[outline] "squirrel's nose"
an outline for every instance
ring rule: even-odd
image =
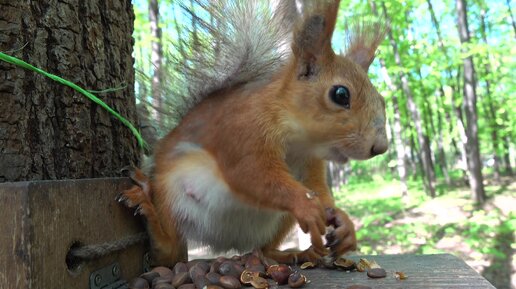
[[[376,156],[382,154],[386,152],[388,147],[387,140],[385,139],[381,139],[379,140],[377,139],[371,148],[371,156]]]

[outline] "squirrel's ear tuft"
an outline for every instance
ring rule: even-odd
[[[361,66],[366,72],[374,59],[376,51],[378,47],[383,40],[389,28],[387,24],[383,23],[383,21],[369,22],[362,21],[360,22],[355,22],[349,25],[346,25],[346,56]]]
[[[331,40],[337,17],[338,9],[340,0],[325,0],[321,1],[315,1],[312,3],[305,1],[303,10],[306,11],[305,15],[294,31],[292,50],[294,55],[298,61],[299,67],[299,77],[309,77],[317,72],[320,65],[324,57],[332,57],[334,53],[331,47]]]

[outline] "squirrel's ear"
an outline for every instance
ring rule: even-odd
[[[295,28],[292,46],[292,50],[294,55],[298,61],[298,78],[309,77],[317,73],[324,58],[333,57],[334,53],[331,47],[331,40],[337,17],[338,9],[340,0],[327,0],[323,1],[316,1],[312,4],[305,0],[305,5],[304,9],[307,13],[300,25]]]
[[[366,72],[368,69],[375,57],[376,50],[383,40],[388,29],[388,25],[383,24],[379,21],[377,22],[357,22],[346,26],[347,43],[346,56],[361,66]]]

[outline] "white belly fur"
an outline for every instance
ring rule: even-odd
[[[215,159],[203,149],[191,144],[182,143],[176,147],[174,161],[177,165],[167,178],[167,185],[170,194],[175,196],[172,206],[172,213],[174,217],[179,219],[181,233],[189,239],[197,241],[210,246],[215,252],[227,251],[233,249],[240,251],[246,251],[264,246],[273,240],[279,229],[286,213],[262,208],[258,209],[240,201],[235,197],[222,177]]]

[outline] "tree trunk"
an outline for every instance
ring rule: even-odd
[[[0,181],[10,181],[118,176],[121,168],[130,164],[138,164],[139,152],[137,141],[128,128],[106,111],[76,91],[35,73],[0,61],[0,116]],[[134,76],[132,52],[132,36],[134,16],[130,0],[113,0],[109,1],[93,0],[86,1],[74,0],[49,0],[44,1],[4,1],[0,3],[0,23],[4,23],[0,32],[0,51],[16,51],[11,54],[49,72],[60,76],[88,89],[98,90],[126,85],[124,89],[97,96],[136,125],[136,115],[134,93]]]
[[[151,31],[152,40],[151,41],[151,61],[153,70],[153,74],[151,82],[152,104],[154,108],[153,115],[159,129],[163,129],[163,121],[161,113],[163,109],[163,104],[161,92],[162,78],[163,47],[162,44],[162,31],[159,25],[159,5],[158,0],[149,0],[149,20]]]
[[[513,170],[511,165],[510,146],[512,142],[509,136],[506,136],[503,143],[504,152],[504,156],[505,170],[506,174],[510,176],[513,176]]]
[[[448,166],[446,159],[446,153],[444,149],[443,130],[444,130],[443,126],[442,115],[440,109],[437,109],[437,130],[438,134],[437,143],[438,151],[439,153],[437,161],[441,167],[444,178],[447,185],[451,185],[451,180],[449,175]],[[445,95],[442,85],[440,85],[439,89],[439,93],[435,93],[435,100],[439,108],[444,106],[442,99],[444,99]]]
[[[435,197],[435,174],[433,170],[433,166],[431,156],[431,152],[427,137],[423,129],[420,113],[416,105],[409,83],[408,77],[403,72],[399,72],[399,77],[401,81],[401,88],[407,98],[407,102],[408,108],[411,113],[417,133],[418,140],[420,147],[420,152],[423,168],[425,190],[430,197]],[[388,31],[388,35],[394,54],[396,63],[399,67],[403,67],[397,45],[396,41],[393,36],[391,31]],[[383,16],[387,21],[389,19],[386,10],[385,3],[382,2]]]
[[[400,113],[398,100],[395,92],[392,96],[394,121],[393,128],[393,138],[395,146],[397,162],[397,167],[398,175],[400,179],[401,185],[402,196],[407,196],[408,192],[408,189],[406,177],[407,176],[406,159],[405,161],[406,153],[401,134],[402,134],[402,130]],[[380,58],[381,69],[382,75],[389,89],[393,91],[397,91],[398,89],[394,84],[387,71],[384,60]]]
[[[457,118],[457,128],[461,137],[460,155],[464,165],[466,165],[466,158],[465,148],[466,139],[462,137],[465,136],[464,127],[462,120],[462,112],[455,110],[454,101],[454,97],[458,88],[451,84],[451,92],[452,108]],[[436,32],[438,41],[438,45],[445,57],[450,60],[446,47],[444,44],[442,37],[439,23],[435,14],[431,0],[427,0],[427,3],[431,17],[432,22]],[[441,116],[438,115],[438,127],[439,133],[438,148],[440,152],[440,156],[439,161],[444,168],[446,168],[446,161],[445,154],[442,143],[442,129]],[[445,95],[443,87],[441,84],[440,91],[441,97],[435,95],[439,106],[444,106],[442,99]],[[453,74],[451,68],[446,68],[446,74],[448,78],[448,83],[453,83]],[[442,171],[445,175],[446,183],[450,185],[451,181],[447,169]],[[466,168],[463,171],[465,179],[467,175]],[[452,125],[451,120],[448,124]],[[449,114],[447,119],[450,120]],[[440,114],[439,109],[438,114]]]
[[[461,169],[463,173],[464,182],[469,186],[468,168],[467,161],[467,138],[463,115],[461,106],[456,104],[455,93],[451,99],[451,104],[453,108],[454,113],[456,117],[456,125],[459,135],[460,139]],[[457,87],[460,87],[461,71],[460,69],[457,73]]]
[[[512,13],[511,4],[510,5],[511,0],[506,0],[506,3],[508,10],[511,21],[512,26],[514,34],[515,39],[516,37],[516,22]]]
[[[493,156],[494,177],[496,181],[500,181],[500,158],[498,154],[498,146],[500,142],[498,134],[498,130],[501,129],[497,124],[496,119],[496,110],[495,106],[496,104],[492,97],[491,93],[491,84],[487,77],[491,74],[490,59],[490,55],[488,51],[486,57],[484,61],[484,71],[485,75],[484,80],[485,84],[486,96],[486,101],[484,101],[485,105],[487,106],[488,122],[490,125]],[[488,44],[486,32],[485,16],[486,12],[483,8],[480,14],[480,24],[482,38],[483,42],[487,45]]]
[[[463,59],[464,79],[463,89],[464,95],[464,105],[467,124],[466,125],[467,145],[466,149],[469,175],[470,186],[473,200],[481,204],[485,202],[485,193],[483,184],[482,167],[479,150],[478,135],[478,130],[477,109],[476,105],[477,101],[475,77],[475,69],[472,56]],[[456,5],[458,20],[458,25],[460,40],[462,44],[470,42],[467,18],[467,13],[465,0],[457,0]]]

